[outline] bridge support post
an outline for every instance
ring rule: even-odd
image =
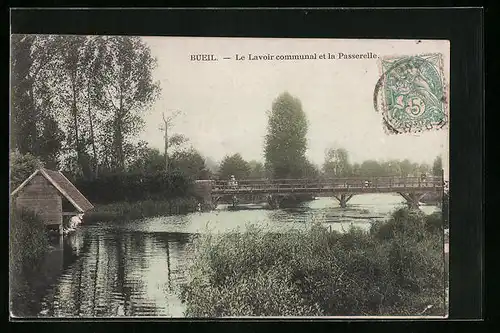
[[[424,193],[413,193],[415,192],[407,193],[399,192],[399,193],[407,202],[409,208],[412,209],[419,209],[420,205],[420,201],[423,197],[426,194]]]
[[[270,195],[269,194],[267,198],[269,206],[273,209],[279,209],[280,204],[279,203],[279,198],[276,196]]]
[[[232,198],[232,206],[235,207],[237,206],[238,202],[238,200],[236,196],[234,195]]]
[[[339,203],[341,208],[345,208],[347,207],[347,203],[353,196],[353,194],[341,194],[340,196],[336,195],[333,196],[339,201]]]

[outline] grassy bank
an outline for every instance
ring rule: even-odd
[[[197,205],[197,200],[192,197],[188,198],[179,198],[167,200],[149,200],[130,202],[121,202],[106,204],[96,204],[94,209],[85,215],[85,223],[90,223],[100,221],[119,221],[134,220],[149,217],[188,213],[194,211]]]
[[[247,316],[384,315],[444,315],[444,273],[442,239],[442,229],[436,221],[421,214],[403,209],[395,212],[389,221],[373,226],[369,233],[354,228],[343,234],[328,231],[320,225],[315,225],[306,231],[291,230],[283,234],[270,233],[253,226],[242,233],[238,232],[216,235],[204,235],[195,241],[195,258],[190,269],[190,278],[183,290],[183,300],[187,305],[186,315],[193,317]]]
[[[31,315],[34,311],[32,308],[35,302],[35,298],[33,286],[33,279],[36,278],[36,272],[44,255],[48,252],[49,246],[48,238],[43,221],[36,215],[32,212],[11,208],[10,215],[10,224],[9,269],[11,304],[12,304],[11,311],[16,316],[24,316]]]

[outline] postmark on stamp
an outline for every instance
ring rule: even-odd
[[[441,129],[448,123],[447,90],[443,69],[443,59],[440,53],[426,55],[391,57],[385,57],[380,59],[381,76],[375,88],[374,97],[374,106],[376,111],[381,113],[386,131],[390,133],[415,133]]]

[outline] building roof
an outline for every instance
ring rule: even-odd
[[[10,195],[14,195],[17,193],[23,188],[38,174],[40,174],[44,176],[60,193],[63,196],[80,212],[84,212],[94,208],[94,207],[63,174],[59,171],[47,170],[49,169],[41,168],[37,170],[29,177],[18,187]]]

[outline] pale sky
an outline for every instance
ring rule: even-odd
[[[162,91],[160,97],[146,117],[146,128],[140,138],[146,140],[150,145],[163,151],[162,111],[179,109],[183,113],[177,117],[169,132],[182,134],[189,138],[191,144],[204,155],[219,161],[227,154],[239,153],[247,160],[263,160],[264,135],[267,129],[267,114],[275,98],[286,91],[299,99],[309,122],[307,157],[319,166],[324,162],[324,150],[332,146],[348,149],[352,163],[368,159],[382,160],[407,158],[413,161],[432,163],[436,155],[443,155],[445,170],[448,166],[448,128],[416,135],[405,134],[391,135],[384,133],[381,114],[375,112],[373,105],[374,87],[380,76],[377,59],[336,60],[285,60],[279,61],[235,60],[235,55],[271,55],[361,53],[371,52],[380,56],[439,52],[445,55],[445,77],[449,83],[449,45],[448,41],[369,40],[281,39],[209,38],[172,37],[145,37],[145,41],[159,62],[153,76],[160,81]],[[190,54],[215,54],[218,61],[200,62],[190,61]]]

